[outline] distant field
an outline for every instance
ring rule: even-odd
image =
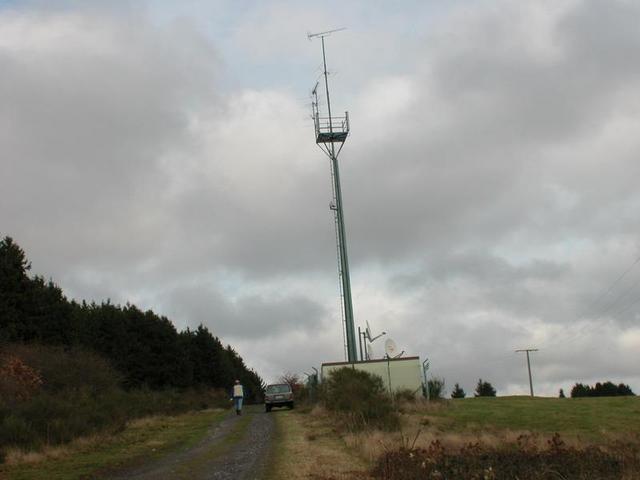
[[[604,434],[640,433],[640,397],[609,397],[587,398],[537,398],[514,396],[515,397],[472,398],[449,400],[439,405],[435,403],[422,409],[418,406],[413,413],[422,414],[439,430],[462,433],[504,429],[548,433],[558,432],[563,435],[572,436],[593,440]]]

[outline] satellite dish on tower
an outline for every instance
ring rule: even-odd
[[[385,351],[386,355],[390,358],[393,358],[396,354],[398,349],[396,344],[394,340],[393,340],[389,338],[385,341]]]

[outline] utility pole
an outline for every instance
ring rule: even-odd
[[[430,395],[428,382],[427,377],[427,371],[429,370],[430,364],[429,360],[430,359],[426,358],[425,359],[422,363],[424,380],[424,383],[426,398],[428,402],[430,399]]]
[[[523,349],[515,350],[516,353],[522,352],[526,352],[527,365],[530,389],[530,394],[532,398],[534,396],[532,382],[531,368],[530,363],[529,352],[535,352],[539,350],[537,349],[530,348],[528,349]]]

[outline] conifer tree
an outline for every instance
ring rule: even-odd
[[[490,382],[483,381],[482,379],[479,379],[474,395],[476,397],[496,397],[496,391]]]
[[[6,341],[89,348],[108,360],[122,374],[123,386],[130,388],[148,387],[154,389],[173,387],[184,388],[230,388],[236,378],[244,384],[246,400],[260,401],[265,387],[264,383],[258,374],[247,367],[239,354],[230,346],[224,347],[221,341],[202,325],[195,331],[187,330],[179,333],[170,320],[149,310],[145,312],[130,304],[124,306],[114,305],[108,300],[100,304],[69,301],[57,285],[38,276],[31,278],[28,274],[31,267],[23,250],[9,237],[0,240],[0,343]]]
[[[465,398],[466,394],[464,390],[460,387],[458,383],[456,383],[453,390],[451,394],[451,398]]]

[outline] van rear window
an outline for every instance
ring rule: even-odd
[[[289,393],[291,390],[290,386],[286,384],[283,384],[279,385],[269,385],[266,390],[266,393],[272,394],[275,393]]]

